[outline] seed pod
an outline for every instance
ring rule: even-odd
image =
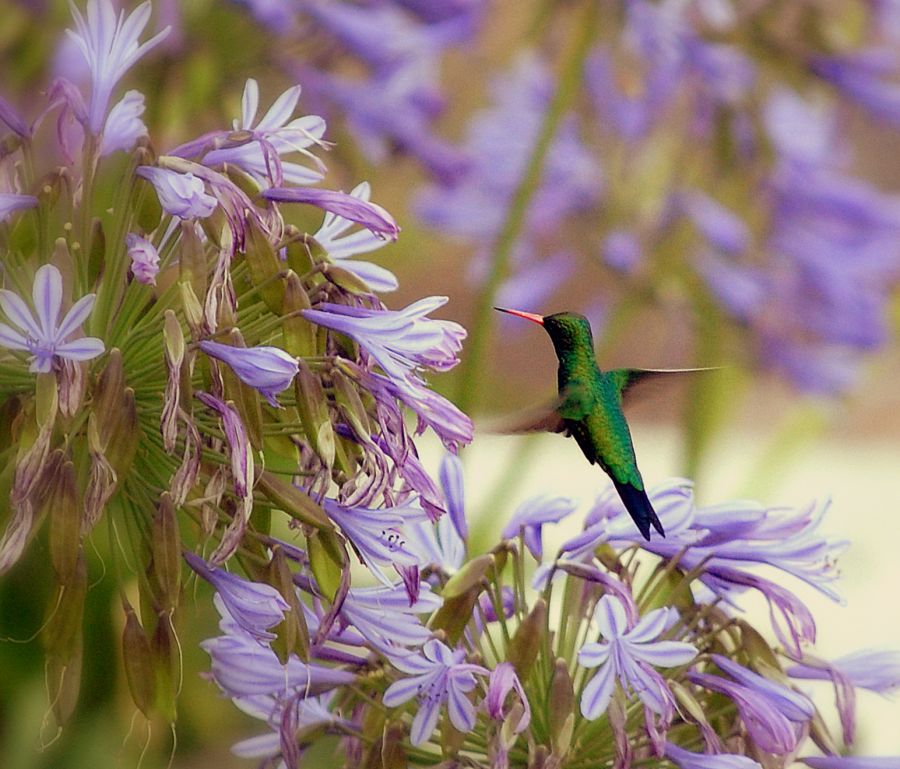
[[[522,621],[511,640],[507,658],[513,665],[521,681],[526,681],[530,675],[544,640],[547,624],[547,605],[543,598],[538,598],[529,614]]]
[[[181,552],[180,533],[175,508],[168,492],[162,492],[159,503],[153,517],[151,532],[152,566],[160,591],[160,608],[171,610],[177,606],[180,589],[181,565]]]
[[[50,518],[49,545],[51,561],[58,580],[61,585],[71,585],[75,579],[78,557],[81,550],[81,538],[82,512],[79,504],[74,465],[70,460],[60,464],[52,491],[46,504]]]
[[[305,617],[283,548],[276,545],[273,549],[272,558],[269,565],[269,581],[286,601],[290,608],[281,624],[275,630],[279,639],[273,646],[277,651],[278,641],[282,647],[280,657],[284,662],[290,652],[296,652],[302,660],[309,661],[310,641],[309,632]]]
[[[335,437],[326,395],[320,379],[308,366],[304,361],[300,358],[298,375],[295,379],[295,389],[298,413],[308,441],[325,466],[331,469],[335,460]]]
[[[71,660],[80,650],[82,642],[83,611],[87,586],[87,571],[83,555],[79,552],[70,582],[59,586],[57,595],[52,598],[49,605],[50,616],[45,624],[43,632],[43,642],[48,654],[64,662]]]
[[[152,232],[160,223],[162,216],[162,208],[152,184],[142,177],[135,175],[132,178],[133,192],[132,197],[135,219],[142,232]]]
[[[83,654],[83,649],[79,641],[79,646],[74,655],[67,660],[62,660],[53,656],[48,656],[45,668],[45,680],[48,698],[51,704],[53,714],[58,726],[65,724],[71,716],[77,705],[80,689]]]
[[[121,409],[125,385],[121,350],[114,348],[109,351],[106,366],[100,375],[93,390],[93,406],[90,417],[95,424],[98,451],[105,452],[117,421],[121,416]]]
[[[203,307],[190,283],[182,281],[179,285],[182,303],[182,309],[186,320],[191,331],[192,336],[195,340],[200,339],[203,334],[204,328],[204,314]]]
[[[321,507],[308,495],[297,487],[280,479],[269,471],[262,471],[257,481],[257,490],[261,492],[275,505],[293,518],[318,529],[332,530],[333,526]]]
[[[284,345],[284,350],[299,358],[314,356],[317,352],[317,345],[316,326],[298,313],[302,310],[311,308],[311,302],[298,275],[290,270],[286,275],[283,305],[281,309],[283,317],[282,325]]]
[[[189,285],[196,297],[205,296],[208,286],[209,261],[205,246],[198,233],[194,222],[182,221],[179,242],[179,278],[181,282]]]
[[[272,244],[258,226],[248,218],[247,223],[248,238],[245,257],[250,273],[250,278],[253,285],[259,288],[259,294],[270,311],[276,314],[282,313],[285,297],[285,287],[283,279],[279,277],[283,271],[283,264],[279,259]]]
[[[441,596],[445,599],[457,597],[481,585],[494,563],[491,555],[485,554],[471,560],[461,567],[447,582],[441,592]]]
[[[300,232],[291,224],[286,230],[285,235],[291,238],[286,249],[288,266],[299,275],[304,275],[318,265],[328,261],[328,255],[324,248],[309,234]]]
[[[158,620],[151,644],[154,672],[155,706],[169,723],[174,723],[177,713],[176,704],[177,682],[179,678],[179,656],[177,639],[170,614],[164,612],[159,614]]]
[[[341,541],[333,531],[323,529],[312,533],[307,538],[308,555],[312,572],[321,591],[331,601],[335,601],[341,586],[344,575],[344,569],[348,562],[346,551]]]
[[[561,760],[568,751],[573,733],[575,718],[575,697],[572,680],[565,660],[557,659],[551,681],[548,699],[549,721],[549,728],[552,752],[554,756]]]
[[[154,698],[155,682],[151,645],[130,603],[123,596],[123,609],[126,615],[126,620],[122,637],[122,647],[123,661],[128,687],[134,704],[146,717],[150,717]]]
[[[329,281],[349,292],[355,294],[368,294],[372,292],[371,288],[361,279],[353,273],[342,267],[330,263],[327,267],[323,268],[323,272]]]
[[[365,441],[371,440],[372,430],[368,414],[358,392],[349,378],[341,370],[334,369],[331,374],[334,398],[339,409],[358,438]]]

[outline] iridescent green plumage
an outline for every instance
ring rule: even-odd
[[[623,398],[631,386],[642,380],[664,374],[696,371],[703,369],[665,370],[621,369],[601,371],[596,362],[590,325],[585,317],[576,313],[566,312],[544,316],[518,311],[495,308],[542,325],[552,340],[559,361],[558,376],[559,399],[552,408],[535,415],[511,431],[518,432],[545,430],[564,433],[573,436],[589,462],[600,466],[611,478],[626,508],[644,537],[649,540],[651,527],[664,537],[664,531],[648,497],[637,465],[631,434],[622,408]]]

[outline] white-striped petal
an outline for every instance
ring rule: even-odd
[[[60,357],[64,357],[73,360],[89,360],[99,356],[104,352],[105,348],[103,343],[100,339],[93,337],[86,337],[59,345],[55,349],[54,354]]]
[[[674,667],[686,664],[696,657],[697,651],[692,645],[683,642],[669,641],[663,641],[638,645],[625,641],[628,653],[634,658],[655,666],[664,667]]]
[[[448,687],[448,712],[451,722],[456,729],[464,733],[469,732],[473,729],[475,722],[475,711],[472,703],[461,689],[457,687],[451,677]]]
[[[595,611],[594,618],[604,639],[612,640],[624,634],[627,628],[627,618],[624,608],[619,600],[608,595],[604,595],[599,602]]]
[[[42,330],[42,337],[45,341],[54,339],[62,301],[62,275],[55,266],[48,264],[39,268],[35,276],[33,288],[33,298],[36,314]]]
[[[590,720],[596,719],[606,711],[612,695],[615,682],[612,664],[607,664],[599,669],[595,675],[584,688],[581,700],[581,711],[584,717]]]
[[[28,350],[28,346],[26,338],[16,330],[4,323],[0,323],[0,345],[10,349],[21,350]]]
[[[440,700],[437,698],[432,698],[421,703],[411,726],[410,735],[410,740],[413,745],[417,746],[428,740],[433,733],[437,725],[440,709]]]
[[[26,333],[34,340],[40,339],[42,335],[39,327],[35,322],[30,310],[22,299],[11,291],[0,288],[0,307],[11,322]]]
[[[93,308],[96,298],[95,294],[87,294],[75,303],[69,310],[56,330],[55,335],[56,340],[62,341],[77,329],[89,316]]]

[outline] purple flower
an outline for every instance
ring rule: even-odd
[[[198,346],[208,355],[222,361],[230,367],[242,382],[260,391],[272,406],[279,407],[276,395],[291,385],[298,371],[298,364],[296,359],[280,348],[269,346],[258,346],[247,348],[236,347],[203,339]]]
[[[706,240],[714,247],[726,254],[737,255],[747,250],[750,237],[746,224],[734,213],[710,197],[696,190],[681,192],[678,198],[682,211],[688,216]]]
[[[252,139],[237,146],[215,149],[205,154],[202,162],[210,167],[226,163],[242,169],[264,186],[288,184],[302,185],[313,184],[324,178],[324,164],[309,151],[309,147],[321,144],[325,129],[325,121],[316,115],[291,119],[301,93],[300,85],[285,90],[254,127],[259,104],[259,91],[257,82],[251,78],[246,81],[242,102],[241,120],[234,120],[234,132],[247,132]],[[284,162],[280,156],[299,152],[313,164],[313,170],[295,162]]]
[[[581,699],[581,711],[585,718],[593,720],[606,712],[617,678],[625,689],[633,688],[644,705],[657,714],[662,715],[672,710],[673,698],[663,678],[652,666],[675,667],[686,664],[695,658],[697,651],[691,644],[673,641],[655,641],[677,617],[677,610],[665,608],[653,610],[629,630],[625,609],[619,600],[604,594],[595,610],[594,619],[604,640],[584,644],[578,654],[579,664],[587,668],[600,668],[584,689]]]
[[[900,58],[893,46],[867,48],[851,54],[816,57],[812,62],[812,68],[815,73],[831,82],[848,96],[876,116],[895,124],[900,122],[900,88],[895,81],[900,70]]]
[[[455,322],[425,317],[448,301],[446,297],[426,297],[401,310],[372,309],[327,303],[318,305],[318,309],[304,310],[302,314],[309,320],[352,337],[371,355],[388,377],[402,388],[416,369],[426,367],[438,371],[447,371],[457,364],[462,341],[466,335],[465,329]]]
[[[689,672],[688,677],[695,684],[730,697],[734,702],[750,737],[762,751],[780,754],[791,753],[798,745],[800,732],[793,717],[802,716],[801,722],[808,720],[793,697],[794,693],[767,680],[762,684],[756,679],[742,675],[743,684],[705,673]]]
[[[292,695],[314,696],[339,686],[351,683],[357,678],[353,673],[312,663],[304,663],[294,655],[290,656],[285,664],[280,661],[275,652],[252,636],[241,632],[231,632],[230,634],[206,640],[199,645],[210,655],[212,677],[222,690],[231,698],[240,698],[263,695],[280,695],[285,698]],[[224,624],[229,627],[227,617]]]
[[[383,702],[386,707],[397,707],[416,696],[419,705],[410,730],[410,742],[417,746],[428,740],[435,730],[442,705],[446,703],[451,723],[458,730],[466,733],[473,730],[475,723],[475,708],[467,696],[476,686],[476,675],[487,675],[489,671],[478,665],[464,663],[465,651],[461,649],[455,651],[434,638],[424,645],[422,654],[402,656],[391,656],[392,665],[411,676],[395,682],[384,693]]]
[[[833,584],[837,578],[835,559],[848,543],[825,538],[819,530],[828,506],[809,505],[800,509],[766,508],[755,503],[731,502],[704,508],[694,508],[689,483],[677,479],[651,490],[650,497],[667,533],[666,539],[647,543],[636,539],[623,506],[612,491],[601,496],[587,518],[585,531],[562,546],[561,551],[575,558],[589,554],[600,542],[609,542],[613,547],[622,548],[635,544],[665,559],[679,558],[680,567],[686,569],[701,568],[699,580],[719,596],[735,604],[741,592],[749,586],[762,592],[773,608],[773,624],[785,644],[797,649],[801,639],[815,641],[815,625],[808,610],[790,591],[751,572],[750,568],[756,564],[769,565],[800,579],[834,600],[841,600]],[[776,608],[788,624],[789,636],[783,632],[774,614]]]
[[[128,233],[126,237],[126,244],[131,262],[132,273],[137,281],[149,285],[156,285],[156,276],[159,270],[159,255],[155,247],[149,240],[133,233]]]
[[[225,610],[241,629],[260,642],[271,641],[276,637],[269,629],[282,621],[290,606],[274,587],[241,578],[222,569],[210,567],[201,557],[186,551],[183,556],[192,569],[215,588]]]
[[[276,187],[263,191],[262,197],[278,202],[299,203],[313,205],[352,222],[360,224],[379,237],[396,240],[400,229],[391,215],[383,208],[371,202],[341,191],[325,190],[313,188],[291,188]]]
[[[0,120],[4,123],[16,134],[21,138],[27,138],[31,136],[32,130],[8,101],[0,95]]]
[[[670,742],[665,742],[665,756],[683,769],[761,769],[761,764],[746,756],[733,754],[699,754],[688,751]]]
[[[95,301],[95,294],[85,295],[72,306],[60,322],[59,318],[63,295],[62,276],[54,265],[44,265],[36,272],[33,287],[33,301],[36,317],[21,298],[9,290],[0,289],[0,307],[17,329],[0,322],[0,346],[29,352],[31,356],[29,370],[33,372],[49,372],[59,358],[75,361],[90,360],[102,354],[105,348],[101,340],[94,337],[85,337],[65,342],[89,316]]]
[[[815,715],[815,709],[812,703],[807,697],[750,670],[720,654],[712,654],[711,659],[719,668],[741,684],[767,696],[786,717],[795,722],[800,723],[810,721]]]
[[[211,215],[217,206],[217,199],[206,192],[204,181],[191,173],[180,173],[167,169],[146,166],[142,166],[137,169],[136,173],[149,181],[154,185],[161,205],[165,212],[181,219],[205,218]]]
[[[447,514],[441,516],[436,522],[425,521],[409,526],[408,533],[411,547],[419,554],[421,565],[438,569],[445,574],[450,575],[456,572],[465,560],[467,529],[465,514],[462,463],[455,455],[447,453],[443,458],[439,472],[440,481],[447,507]]]
[[[510,71],[493,83],[494,105],[476,114],[468,127],[465,149],[472,162],[460,179],[452,184],[427,187],[419,196],[418,213],[430,226],[483,243],[490,243],[500,230],[515,191],[523,175],[553,93],[553,84],[549,69],[537,56],[531,54],[521,56]],[[550,146],[539,186],[527,213],[526,234],[533,237],[556,228],[566,216],[589,208],[596,203],[602,189],[602,178],[595,157],[583,144],[572,116],[564,121]]]
[[[163,40],[169,31],[167,27],[145,43],[137,42],[150,17],[151,7],[149,2],[143,3],[126,17],[122,10],[117,17],[111,0],[88,0],[86,21],[73,2],[70,5],[77,31],[68,30],[69,37],[75,42],[90,70],[91,82],[91,98],[87,116],[87,127],[93,135],[99,136],[107,117],[107,109],[114,87],[135,62]]]
[[[421,585],[417,598],[411,603],[406,588],[401,582],[390,587],[377,586],[373,587],[351,588],[340,610],[339,623],[358,638],[359,646],[367,642],[379,649],[396,649],[400,647],[420,647],[433,635],[417,617],[422,614],[430,614],[441,606],[442,600],[431,591],[427,584]],[[346,642],[348,637],[342,634],[341,641]],[[314,622],[309,628],[314,632]]]
[[[334,213],[327,212],[321,226],[313,237],[327,252],[330,258],[339,261],[340,265],[362,279],[376,292],[394,291],[398,286],[397,278],[390,271],[369,262],[359,261],[349,258],[354,256],[379,249],[387,242],[369,229],[361,229],[346,235],[347,230],[354,226],[355,222]],[[369,202],[371,190],[369,182],[362,182],[350,191],[350,196],[364,202]]]
[[[490,674],[486,699],[486,709],[491,718],[498,721],[503,721],[508,714],[504,705],[509,693],[515,691],[523,708],[522,715],[513,728],[514,733],[521,733],[530,723],[531,714],[530,705],[526,694],[512,664],[508,662],[501,662]]]
[[[454,454],[448,453],[443,456],[439,470],[439,478],[447,503],[447,512],[455,530],[462,541],[468,537],[468,529],[465,510],[465,500],[463,466],[461,460]]]
[[[131,150],[138,139],[148,135],[147,129],[140,117],[145,110],[144,95],[134,90],[129,90],[123,97],[111,110],[104,126],[99,155],[104,156],[120,150],[125,151]]]
[[[853,686],[866,689],[881,694],[888,694],[900,688],[900,652],[893,650],[878,650],[870,649],[852,653],[835,659],[829,663],[809,664],[805,661],[790,667],[786,672],[793,678],[813,680],[831,680],[834,671],[849,680]]]
[[[382,583],[393,588],[393,583],[382,571],[382,566],[395,566],[399,571],[404,567],[413,567],[419,565],[420,558],[407,542],[406,530],[412,522],[426,520],[427,514],[419,508],[403,507],[372,509],[361,507],[346,507],[330,499],[325,499],[322,504],[326,513],[341,529],[348,538],[362,561]]]
[[[613,230],[605,239],[603,247],[603,257],[606,263],[614,269],[625,273],[629,273],[636,269],[641,260],[641,245],[637,237],[631,233],[624,230]]]
[[[570,514],[576,509],[578,503],[574,499],[559,497],[538,496],[528,500],[517,508],[509,522],[503,530],[501,536],[505,539],[514,539],[521,530],[526,546],[539,563],[542,559],[542,540],[541,535],[543,525],[547,523],[557,523]]]
[[[0,222],[6,221],[13,213],[30,208],[36,207],[38,203],[37,197],[30,195],[25,195],[13,193],[6,193],[0,192]]]

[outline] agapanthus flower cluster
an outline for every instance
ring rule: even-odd
[[[241,114],[233,123],[166,150],[156,146],[143,121],[144,95],[121,89],[131,71],[167,34],[145,35],[151,11],[149,2],[130,12],[116,10],[111,0],[88,0],[84,12],[73,6],[74,28],[68,32],[86,77],[56,78],[42,113],[25,117],[3,101],[0,204],[0,423],[8,442],[0,460],[5,478],[0,573],[13,569],[42,530],[50,552],[46,644],[50,698],[58,721],[65,720],[75,701],[83,645],[79,639],[86,588],[93,580],[83,555],[97,526],[109,530],[118,576],[138,579],[140,612],[124,596],[126,677],[137,708],[173,719],[178,647],[174,615],[182,597],[181,554],[202,551],[206,559],[189,562],[225,593],[222,608],[255,645],[276,638],[267,629],[298,604],[294,598],[269,599],[270,588],[234,597],[235,584],[215,569],[269,549],[271,527],[287,522],[309,560],[321,610],[309,620],[314,648],[339,630],[352,639],[369,616],[376,623],[382,596],[348,589],[344,572],[357,553],[372,568],[395,566],[405,581],[402,601],[430,612],[435,605],[402,538],[404,525],[441,515],[448,503],[418,461],[414,437],[430,428],[454,451],[472,439],[472,424],[453,404],[428,388],[427,375],[454,366],[466,331],[454,322],[433,317],[447,300],[427,297],[400,311],[387,308],[374,291],[396,289],[397,279],[383,267],[357,259],[397,239],[400,229],[392,215],[373,201],[365,181],[348,193],[328,188],[323,118],[296,115],[302,88],[289,87],[265,110],[257,81],[246,80]],[[318,711],[309,704],[287,703],[281,716],[286,724]],[[316,232],[305,232],[290,222],[299,207],[322,223]],[[324,671],[328,685],[350,681],[352,674]],[[295,683],[320,673],[298,663]],[[252,711],[264,706],[257,696],[244,704]],[[222,653],[243,648],[235,640]]]
[[[496,546],[482,555],[468,551],[461,466],[449,455],[441,466],[442,489],[454,516],[404,525],[385,516],[381,539],[346,532],[380,585],[362,588],[345,584],[332,601],[317,572],[315,554],[273,538],[266,545],[270,565],[254,570],[287,574],[267,585],[237,577],[190,556],[191,568],[215,587],[221,634],[203,644],[212,659],[211,678],[238,707],[267,723],[269,732],[234,745],[235,753],[295,768],[317,734],[340,736],[339,761],[348,766],[627,767],[665,760],[683,769],[743,769],[789,765],[798,757],[813,767],[898,766],[900,758],[843,758],[807,683],[813,678],[834,682],[845,744],[851,745],[856,689],[886,692],[897,688],[900,651],[869,650],[827,662],[813,655],[813,619],[804,638],[768,642],[769,633],[740,616],[739,593],[753,587],[777,603],[783,600],[775,582],[754,581],[759,564],[775,570],[775,580],[799,578],[833,595],[834,587],[827,567],[841,545],[822,536],[808,509],[770,508],[742,501],[697,508],[688,483],[675,480],[650,493],[673,539],[644,542],[612,489],[603,493],[585,521],[585,532],[550,555],[543,552],[542,530],[575,513],[574,500],[541,496],[528,500],[516,510]],[[397,569],[417,566],[422,580],[417,596],[409,595],[408,582],[385,573],[375,558],[390,558],[384,543],[394,543]],[[278,651],[290,633],[306,639],[286,656]],[[792,595],[792,611],[810,612]],[[373,517],[371,510],[359,510],[361,520]]]

